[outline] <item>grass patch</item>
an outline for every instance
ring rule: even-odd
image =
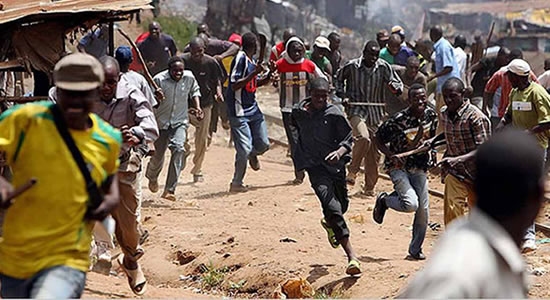
[[[182,51],[184,48],[195,35],[196,33],[196,24],[180,16],[160,16],[155,19],[162,27],[162,31],[167,34],[173,37],[179,50]],[[142,24],[144,31],[148,31],[149,22],[143,22]]]
[[[329,292],[328,293],[326,289],[323,288],[316,291],[315,292],[312,298],[315,299],[342,299],[344,298],[344,294],[342,290],[340,289],[333,289]]]
[[[201,276],[201,281],[203,288],[208,288],[210,289],[220,287],[224,281],[225,273],[230,271],[228,267],[218,268],[214,267],[213,263],[211,261],[208,266],[205,266]]]

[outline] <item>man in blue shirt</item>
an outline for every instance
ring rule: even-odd
[[[106,55],[107,55],[108,41],[109,36],[108,31],[108,26],[104,24],[98,28],[86,34],[79,42],[77,49],[81,52],[89,54],[97,58],[98,59]]]
[[[442,30],[440,26],[436,25],[430,29],[430,37],[433,43],[434,41],[435,63],[435,71],[436,73],[428,78],[428,82],[429,82],[437,77],[436,100],[436,111],[439,117],[441,108],[444,104],[442,93],[442,85],[449,79],[455,77],[460,78],[459,68],[454,53],[454,48],[443,36]],[[438,133],[442,132],[441,122],[439,122],[437,132]]]
[[[168,62],[168,70],[162,71],[155,76],[153,80],[163,91],[165,98],[159,105],[155,112],[155,115],[159,129],[159,137],[155,142],[155,153],[152,157],[147,167],[145,176],[149,181],[149,188],[151,192],[155,193],[159,190],[158,177],[163,167],[166,149],[170,150],[171,154],[166,181],[162,198],[172,201],[176,201],[175,192],[181,171],[185,168],[187,154],[184,145],[187,139],[187,129],[189,126],[189,112],[193,113],[199,121],[203,119],[204,114],[200,106],[200,88],[193,74],[190,70],[185,70],[185,65],[183,59],[177,56],[172,56]],[[189,106],[189,101],[194,105],[191,109]]]
[[[231,133],[233,138],[236,151],[235,164],[235,172],[230,187],[230,192],[238,193],[248,191],[247,187],[243,183],[243,179],[245,175],[248,161],[252,169],[256,171],[260,169],[260,164],[257,156],[262,154],[269,149],[269,142],[267,134],[267,129],[264,117],[258,106],[255,97],[256,88],[269,83],[271,75],[269,71],[266,76],[259,80],[257,76],[267,69],[261,65],[257,65],[253,57],[256,53],[257,49],[257,39],[255,34],[248,32],[242,36],[242,49],[236,56],[231,64],[230,73],[229,84],[226,97],[226,102],[228,109],[228,116],[231,128]]]

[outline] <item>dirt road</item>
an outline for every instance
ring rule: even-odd
[[[245,182],[253,187],[247,194],[228,194],[228,188],[233,169],[234,149],[227,147],[226,137],[218,136],[207,154],[205,166],[205,183],[192,184],[188,165],[182,176],[182,182],[177,191],[177,202],[170,202],[150,193],[144,180],[144,201],[142,213],[145,228],[152,234],[144,246],[146,253],[141,262],[149,282],[148,298],[183,297],[196,297],[205,294],[216,296],[226,295],[244,297],[271,297],[278,284],[289,278],[296,277],[305,278],[319,291],[317,296],[377,298],[395,297],[417,271],[422,268],[423,262],[405,260],[410,236],[413,215],[388,211],[383,225],[376,225],[372,219],[373,198],[352,197],[350,209],[346,215],[351,231],[351,240],[362,262],[363,276],[357,279],[347,277],[344,272],[346,257],[341,249],[332,249],[327,242],[325,232],[320,225],[321,211],[319,203],[308,184],[293,186],[287,183],[292,177],[291,161],[286,156],[286,149],[275,146],[261,158],[262,169],[256,173],[249,168]],[[85,297],[133,297],[121,272],[116,276],[106,276],[95,273],[89,274]],[[550,293],[545,287],[550,276],[533,277],[532,297],[549,297]],[[543,245],[531,255],[527,259],[535,266],[547,266],[550,248]],[[430,222],[442,223],[442,200],[431,196]],[[429,258],[433,244],[442,232],[429,229],[423,249]],[[392,188],[388,181],[380,180],[376,191],[388,191]],[[429,187],[443,190],[437,179],[432,179]],[[357,186],[350,191],[351,196],[359,190]]]

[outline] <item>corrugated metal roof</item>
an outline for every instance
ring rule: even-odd
[[[0,24],[11,22],[23,18],[34,15],[61,14],[67,14],[93,12],[101,13],[102,12],[125,12],[140,9],[145,9],[152,8],[148,5],[152,0],[0,0]]]
[[[449,3],[443,8],[437,8],[431,9],[431,11],[448,13],[452,14],[463,13],[482,13],[499,14],[524,11],[532,8],[533,10],[550,8],[550,0],[525,0],[523,1],[493,1],[487,2],[465,3]]]

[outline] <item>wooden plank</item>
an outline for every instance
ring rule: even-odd
[[[15,68],[19,68],[24,67],[23,65],[18,62],[20,61],[14,60],[9,60],[11,61],[0,62],[0,70],[3,70]]]
[[[545,235],[550,236],[550,226],[538,223],[535,223],[535,228],[536,230],[544,233]]]

